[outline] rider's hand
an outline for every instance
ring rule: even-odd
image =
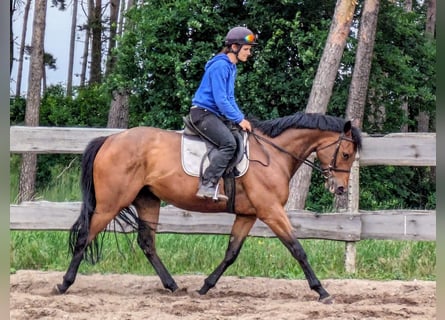
[[[244,130],[250,132],[252,130],[251,125],[249,121],[245,119],[243,119],[239,124],[240,127]]]

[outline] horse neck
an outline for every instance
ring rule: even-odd
[[[299,159],[303,160],[309,157],[311,153],[315,151],[319,147],[326,144],[330,140],[338,137],[338,133],[316,129],[288,129],[280,135],[274,138],[274,142],[289,152],[294,157],[287,156],[289,169],[292,176],[301,165],[303,162],[296,160]]]

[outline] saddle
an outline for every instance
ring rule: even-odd
[[[182,132],[181,145],[181,160],[183,169],[189,176],[200,177],[208,166],[212,155],[212,151],[216,149],[214,145],[201,136],[199,132],[195,129],[188,115],[183,118],[185,126]],[[234,212],[235,178],[245,174],[249,166],[248,153],[248,147],[247,132],[237,129],[232,131],[237,143],[237,148],[234,155],[224,173],[222,178],[224,179],[224,189],[225,193],[229,198],[227,205],[229,212]]]

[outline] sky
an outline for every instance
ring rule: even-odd
[[[67,1],[67,7],[64,12],[52,6],[50,1],[48,4],[46,18],[45,43],[45,52],[52,54],[56,59],[56,70],[46,69],[47,77],[47,85],[58,84],[62,84],[66,86],[67,78],[69,56],[70,34],[72,15],[72,1]],[[76,32],[76,45],[73,70],[73,86],[79,85],[80,81],[79,75],[81,70],[81,57],[83,50],[83,41],[84,34]],[[23,7],[17,11],[13,18],[13,28],[15,44],[14,58],[18,59],[20,45],[23,21]],[[28,83],[29,56],[24,59],[23,72],[21,88],[22,95],[26,95]],[[31,46],[33,15],[34,17],[33,5],[31,5],[28,21],[26,44]],[[10,82],[10,94],[15,94],[18,62],[14,61]],[[85,21],[85,15],[80,5],[79,5],[77,17],[78,21]]]

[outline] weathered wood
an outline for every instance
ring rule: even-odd
[[[10,126],[10,152],[15,153],[30,152],[50,154],[51,153],[82,153],[89,141],[99,136],[107,136],[122,131],[123,129],[88,128],[54,127],[38,127],[16,126]]]
[[[351,173],[349,178],[348,189],[348,209],[349,213],[353,214],[357,214],[359,209],[359,156],[358,152],[351,168]],[[352,274],[356,272],[356,258],[357,252],[356,243],[348,240],[345,244],[345,253],[344,258],[345,262],[345,272]]]
[[[436,215],[435,211],[431,211],[413,210],[409,211],[397,210],[386,210],[384,214],[380,211],[362,211],[361,217],[362,223],[363,221],[361,239],[410,240],[436,240]]]
[[[41,201],[39,202],[24,202],[19,205],[10,205],[10,230],[68,230],[77,218],[80,211],[81,202],[55,202]],[[316,215],[310,212],[302,211],[290,211],[289,215],[291,222],[297,230],[300,238],[315,238],[337,240],[360,240],[361,223],[360,217],[342,214],[330,214]],[[202,213],[186,211],[172,206],[161,207],[161,213],[158,228],[159,233],[213,234],[229,234],[234,220],[234,215],[226,213]],[[251,236],[266,237],[274,237],[274,235],[263,222],[257,221],[250,234]],[[134,231],[126,224],[123,228],[112,222],[107,228],[112,231],[116,225],[116,232],[129,232]]]
[[[436,133],[402,133],[390,134],[382,136],[368,136],[365,132],[363,135],[363,149],[360,155],[360,165],[380,165],[421,166],[436,166]],[[121,131],[124,129],[84,128],[50,127],[38,127],[10,126],[10,152],[15,153],[31,152],[40,153],[82,153],[89,141],[96,137],[113,134]]]
[[[369,238],[380,239],[421,240],[435,240],[435,211],[393,211],[389,210],[367,212],[363,210],[360,214],[340,213],[317,214],[307,211],[299,211],[293,210],[288,212],[292,225],[297,229],[299,238],[304,239],[312,238],[347,241],[356,241]],[[41,201],[39,202],[24,202],[19,205],[10,205],[10,230],[68,230],[77,218],[80,211],[81,202],[55,202]],[[159,233],[214,234],[229,234],[235,216],[227,213],[202,213],[186,211],[170,206],[162,207],[158,229]],[[269,228],[261,221],[257,222],[249,235],[260,237],[274,237]],[[122,230],[116,223],[116,232],[130,232],[133,230],[126,225]],[[115,230],[112,222],[108,227],[108,230]]]
[[[382,136],[364,136],[363,141],[363,149],[360,153],[360,166],[381,165],[412,166],[436,166],[436,133],[395,133]]]

